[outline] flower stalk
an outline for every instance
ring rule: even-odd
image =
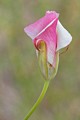
[[[43,99],[49,86],[49,82],[51,81],[46,80],[44,84],[43,89],[38,99],[31,109],[27,115],[24,119],[24,120],[28,120],[32,114],[41,102]]]

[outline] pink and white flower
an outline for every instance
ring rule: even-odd
[[[35,46],[38,56],[40,55],[41,56],[40,59],[42,58],[41,54],[42,54],[44,53],[39,54],[40,52],[40,47],[43,48],[40,45],[44,46],[44,51],[46,54],[47,55],[43,54],[46,56],[46,66],[48,70],[46,71],[48,71],[47,76],[50,80],[51,78],[51,74],[53,74],[52,70],[53,72],[58,66],[59,57],[59,53],[58,55],[60,49],[65,47],[69,45],[72,39],[72,37],[68,31],[63,27],[58,18],[59,16],[59,14],[54,11],[47,11],[45,15],[45,16],[38,20],[34,23],[30,25],[25,28],[24,29],[24,30],[27,34],[32,40]],[[43,70],[41,70],[43,73],[45,77],[45,70],[46,72],[43,62],[45,60],[41,60],[42,63],[41,67],[43,64]],[[42,42],[43,40],[43,44]]]

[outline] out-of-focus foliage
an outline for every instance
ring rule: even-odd
[[[40,105],[31,117],[30,120],[80,120],[80,0],[26,0],[0,0],[0,120],[23,120],[24,117],[28,111],[30,109],[37,99],[40,93],[44,83],[43,77],[41,76],[38,65],[34,47],[32,42],[30,38],[24,33],[24,27],[29,24],[32,23],[44,15],[46,10],[54,10],[60,13],[60,17],[59,18],[61,22],[65,27],[69,30],[73,37],[73,40],[69,47],[68,51],[63,54],[60,54],[60,60],[59,69],[57,75],[53,81],[52,79],[50,86],[44,99]]]

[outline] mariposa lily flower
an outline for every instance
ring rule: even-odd
[[[58,18],[59,18],[59,14],[54,11],[47,11],[45,15],[45,16],[38,20],[34,23],[26,27],[24,30],[27,34],[32,40],[36,49],[37,57],[38,55],[39,64],[41,71],[43,74],[46,80],[47,79],[51,79],[56,75],[58,67],[59,59],[59,50],[69,45],[72,39],[72,37],[68,31],[63,27]]]
[[[72,39],[72,37],[68,31],[63,27],[58,18],[59,18],[59,14],[54,11],[47,11],[45,15],[45,16],[38,20],[34,23],[26,27],[24,30],[27,34],[29,36],[30,36],[34,44],[36,51],[36,52],[38,59],[40,68],[42,73],[45,78],[46,79],[44,84],[43,89],[37,101],[33,106],[26,116],[24,120],[28,120],[28,119],[40,103],[42,100],[47,90],[51,79],[56,75],[58,67],[59,59],[59,53],[60,49],[61,49],[69,45]]]

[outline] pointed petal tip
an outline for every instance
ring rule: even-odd
[[[28,26],[24,28],[24,32],[33,40],[34,39],[34,35],[32,31],[30,30],[29,26]]]
[[[26,34],[26,28],[25,26],[24,31]]]
[[[27,33],[27,27],[26,28],[25,26],[24,31],[27,35],[28,31]]]

